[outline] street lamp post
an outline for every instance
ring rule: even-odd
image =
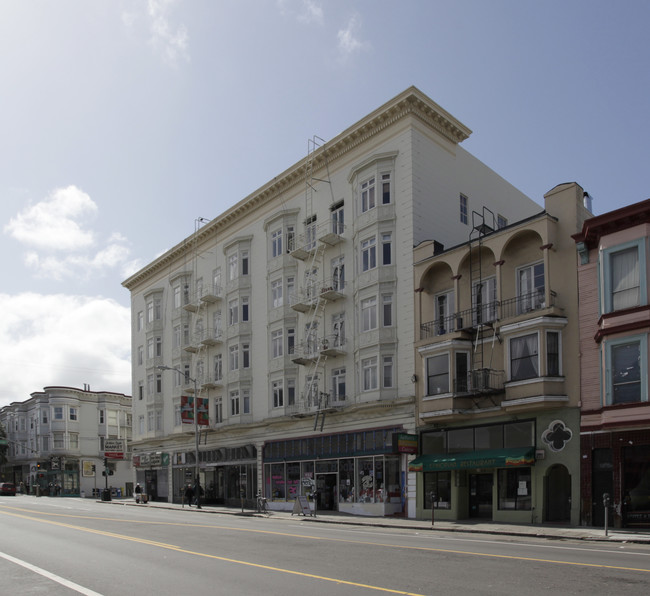
[[[194,414],[195,455],[195,481],[196,503],[197,509],[201,509],[201,489],[199,471],[199,439],[198,416],[198,387],[197,380],[190,377],[186,377],[185,373],[177,368],[162,365],[157,367],[160,370],[169,370],[174,371],[193,382],[194,386],[193,410]]]

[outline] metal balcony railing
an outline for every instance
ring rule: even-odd
[[[458,312],[448,316],[420,324],[420,339],[427,339],[466,329],[476,328],[480,325],[490,324],[498,320],[503,320],[531,312],[543,309],[554,305],[556,294],[551,291],[550,304],[546,303],[544,293],[537,291],[501,301],[495,301]]]

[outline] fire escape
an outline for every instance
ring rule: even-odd
[[[493,362],[495,342],[501,342],[497,327],[499,316],[499,304],[497,300],[496,280],[494,276],[484,276],[483,239],[496,229],[494,213],[484,206],[482,213],[472,211],[472,226],[468,243],[469,251],[469,281],[471,297],[471,309],[460,314],[459,323],[471,336],[472,344],[471,362],[466,389],[472,396],[476,408],[481,398],[503,392],[504,371],[493,368]]]
[[[304,231],[290,254],[304,263],[302,284],[296,293],[289,297],[291,307],[302,315],[304,335],[295,350],[292,361],[305,367],[304,388],[292,413],[297,416],[315,414],[314,431],[319,425],[322,430],[327,412],[337,409],[338,404],[332,398],[331,393],[325,390],[324,365],[328,358],[344,354],[344,334],[328,335],[326,331],[325,309],[328,302],[342,298],[345,280],[342,266],[335,271],[331,279],[323,279],[323,262],[326,251],[343,241],[343,222],[334,217],[323,226],[318,224],[314,206],[318,186],[327,185],[333,205],[334,199],[327,158],[324,152],[318,152],[324,140],[316,136],[308,141],[308,152],[306,168]],[[317,160],[325,167],[325,178],[316,178]]]

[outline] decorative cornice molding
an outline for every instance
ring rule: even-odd
[[[326,143],[263,186],[218,216],[151,263],[121,283],[130,290],[151,276],[171,265],[210,238],[217,235],[260,205],[277,198],[306,179],[307,165],[311,162],[311,170],[315,173],[406,117],[414,117],[435,131],[451,143],[457,144],[467,139],[472,131],[415,87],[412,86]]]

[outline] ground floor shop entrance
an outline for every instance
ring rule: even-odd
[[[314,437],[268,442],[264,447],[263,491],[271,509],[290,510],[298,496],[311,497],[316,492],[318,509],[356,514],[379,516],[404,513],[403,491],[402,456],[394,452],[393,435],[402,429],[390,428],[318,436]]]
[[[474,473],[469,475],[469,518],[492,519],[493,503],[493,473]]]
[[[316,477],[317,501],[317,506],[319,510],[332,511],[338,510],[338,506],[337,473],[327,473],[325,474],[317,474]]]
[[[545,484],[546,516],[546,522],[567,523],[570,521],[571,505],[571,478],[567,468],[563,465],[559,464],[550,468],[547,475]]]

